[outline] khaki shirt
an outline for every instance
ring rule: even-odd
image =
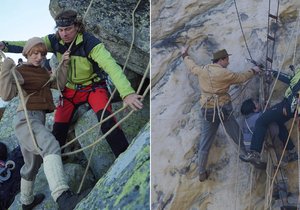
[[[240,73],[236,73],[224,68],[218,64],[210,64],[203,66],[198,66],[188,55],[184,59],[185,64],[192,73],[198,76],[199,83],[201,91],[200,103],[202,107],[213,108],[217,105],[222,106],[227,103],[231,101],[231,98],[228,92],[231,85],[236,84],[242,83],[248,80],[254,76],[254,72],[251,69],[245,72]]]

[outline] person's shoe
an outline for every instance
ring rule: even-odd
[[[266,169],[266,163],[261,161],[261,159],[260,154],[256,151],[251,151],[246,154],[241,154],[239,157],[242,161],[247,162],[249,162],[257,168],[260,169]]]
[[[91,190],[87,190],[82,193],[78,194],[74,194],[72,191],[68,190],[64,192],[57,198],[57,203],[59,207],[59,210],[73,210],[76,206],[90,191]]]
[[[289,163],[287,162],[292,162],[298,160],[298,156],[297,152],[292,150],[293,151],[287,151],[287,154],[284,156],[283,161]]]
[[[208,171],[204,171],[206,172],[199,173],[199,181],[202,182],[203,182],[208,179],[209,175],[209,172]]]
[[[22,205],[22,210],[32,210],[32,209],[43,201],[45,197],[45,195],[40,193],[41,194],[36,194],[34,197],[34,199],[32,203],[27,205],[23,204]]]

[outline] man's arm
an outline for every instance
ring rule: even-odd
[[[181,48],[181,57],[182,57],[184,62],[189,70],[194,74],[198,74],[199,72],[202,68],[197,65],[194,61],[193,58],[192,60],[188,54],[189,46],[185,46]]]
[[[1,41],[0,44],[0,50],[5,51],[3,52],[18,53],[22,53],[23,47],[25,46],[26,42],[27,41]]]
[[[113,83],[116,87],[119,92],[122,99],[126,96],[130,94],[135,93],[134,89],[132,88],[130,83],[126,77],[120,66],[117,64],[115,60],[111,55],[106,49],[103,43],[100,44],[96,45],[91,51],[89,56],[96,62],[97,62],[100,67],[109,75],[112,80]]]
[[[275,77],[276,77],[278,76],[278,81],[279,80],[284,83],[289,85],[291,80],[291,76],[281,72],[279,73],[279,77],[278,74],[278,72],[273,70],[272,71],[272,76]]]

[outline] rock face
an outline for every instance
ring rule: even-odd
[[[188,209],[215,210],[220,209],[229,210],[264,209],[266,183],[267,177],[265,172],[254,170],[252,177],[249,164],[239,162],[236,148],[232,141],[228,139],[220,126],[214,143],[210,152],[208,166],[213,171],[208,181],[201,184],[198,180],[197,148],[200,135],[199,115],[200,111],[199,99],[200,93],[197,78],[188,71],[181,58],[180,47],[184,45],[190,45],[189,54],[199,65],[211,63],[212,53],[224,47],[231,54],[229,69],[236,72],[246,70],[254,65],[244,61],[250,57],[246,48],[237,17],[234,1],[223,1],[219,0],[201,1],[190,0],[184,1],[157,1],[151,1],[151,86],[151,111],[151,205],[152,209]],[[297,30],[297,24],[299,1],[294,0],[290,1],[280,1],[279,10],[279,23],[277,29],[273,68],[291,74],[292,72],[288,70],[288,66],[293,63],[297,66],[300,60],[299,53],[299,40],[295,36],[300,34]],[[253,59],[264,64],[266,59],[267,24],[268,18],[268,1],[236,1],[249,50]],[[257,96],[259,92],[259,77],[255,77],[243,90],[241,86],[234,86],[230,92],[232,96],[235,110],[234,114],[240,118],[239,112],[242,101],[248,98]],[[288,179],[288,190],[297,197],[298,190],[298,173],[297,162],[290,163],[283,169]],[[271,103],[274,104],[282,99],[286,87],[278,82],[275,88]],[[279,204],[275,202],[271,209],[278,209]],[[292,136],[295,144],[297,139],[294,131]],[[293,59],[295,45],[296,49],[295,59]]]
[[[82,201],[77,207],[76,209],[129,209],[131,210],[150,209],[150,172],[149,174],[150,166],[150,124],[148,123],[141,131],[137,137],[133,141],[127,151],[118,158],[110,169],[98,182],[87,198]]]

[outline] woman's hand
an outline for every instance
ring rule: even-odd
[[[125,104],[129,106],[134,110],[137,111],[135,110],[141,109],[143,108],[143,104],[140,100],[144,97],[140,95],[135,94],[137,93],[132,93],[134,94],[127,95],[123,100]]]

